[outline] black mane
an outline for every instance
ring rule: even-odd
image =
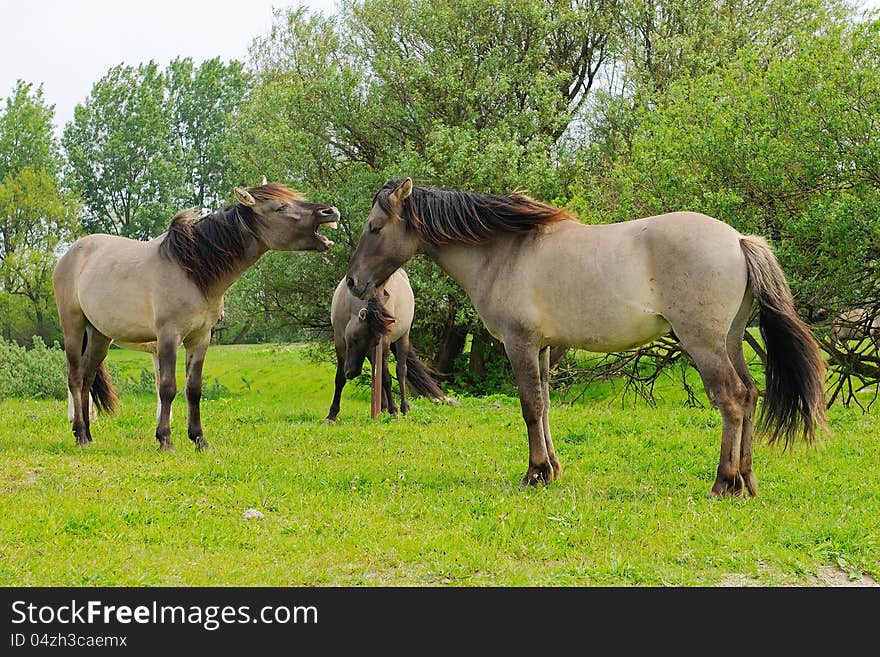
[[[390,333],[391,327],[396,320],[394,316],[389,313],[381,301],[374,297],[368,300],[366,305],[367,315],[366,319],[370,332],[375,335],[385,335]]]
[[[470,244],[483,243],[499,232],[512,232],[523,233],[531,231],[538,226],[574,218],[566,211],[540,202],[520,193],[496,194],[479,194],[455,189],[425,186],[414,186],[410,195],[404,200],[401,211],[404,219],[417,230],[425,241],[437,245],[459,242]],[[388,195],[402,182],[392,178],[381,188],[373,200],[383,211],[390,214],[393,210]]]
[[[212,286],[233,270],[244,257],[249,240],[254,234],[256,221],[253,211],[243,204],[236,203],[210,215],[199,217],[196,209],[189,209],[179,212],[173,217],[165,237],[160,244],[160,254],[181,266],[202,292],[207,293]]]
[[[203,293],[207,293],[210,288],[235,269],[244,257],[249,243],[256,235],[257,221],[252,209],[241,203],[236,203],[201,218],[196,208],[182,210],[173,217],[166,234],[159,248],[162,255],[183,268]],[[270,183],[248,190],[255,200],[262,201],[272,199],[302,201],[302,196],[282,185],[275,183]]]

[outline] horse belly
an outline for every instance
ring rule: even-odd
[[[628,308],[620,307],[613,314],[600,312],[573,312],[565,316],[544,323],[542,331],[546,344],[557,346],[567,346],[600,353],[623,351],[639,347],[667,334],[671,328],[669,322],[650,308],[634,306]]]
[[[137,281],[129,276],[112,277],[96,274],[84,273],[78,288],[78,299],[83,312],[90,323],[102,334],[112,339],[130,342],[148,342],[156,339],[152,295],[142,279]]]

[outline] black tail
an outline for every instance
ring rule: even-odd
[[[798,316],[791,293],[783,272],[771,249],[763,238],[748,235],[740,240],[747,264],[750,287],[760,306],[760,328],[767,354],[764,402],[762,406],[760,425],[762,431],[767,433],[771,444],[782,437],[786,446],[797,437],[799,428],[806,442],[812,442],[818,430],[826,428],[824,385],[825,365],[817,343],[808,325]]]
[[[116,410],[118,402],[118,397],[104,362],[102,362],[99,366],[93,383],[90,390],[92,398],[100,412],[105,413],[112,413]],[[83,336],[83,340],[82,353],[85,353],[87,342],[87,331]]]
[[[434,379],[432,370],[419,359],[418,354],[411,346],[406,358],[407,372],[406,382],[410,388],[420,395],[440,400],[446,400],[446,395]],[[392,343],[391,348],[393,354],[397,357],[396,345]]]

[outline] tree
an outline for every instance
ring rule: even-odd
[[[79,228],[76,218],[78,201],[70,195],[59,192],[55,178],[44,169],[34,170],[28,167],[15,174],[8,174],[0,184],[0,222],[4,236],[2,257],[3,287],[4,294],[23,299],[27,306],[12,313],[21,325],[18,338],[25,340],[34,334],[46,339],[57,337],[58,333],[52,283],[52,272],[57,259],[57,247],[70,241],[78,234]],[[13,299],[7,299],[8,306],[14,309],[17,305]]]
[[[205,207],[211,210],[220,209],[229,197],[236,182],[231,175],[231,164],[226,147],[225,135],[229,118],[234,116],[244,100],[250,80],[241,63],[234,60],[225,65],[219,58],[207,60],[196,66],[190,58],[176,58],[167,67],[165,75],[169,112],[169,119],[173,145],[171,155],[179,181],[174,193],[173,203],[180,207]]]
[[[251,54],[258,82],[231,138],[239,169],[252,180],[263,172],[315,191],[342,209],[344,232],[318,272],[311,264],[307,278],[335,283],[341,278],[376,190],[391,176],[406,175],[428,183],[496,193],[525,188],[533,195],[549,201],[563,193],[552,154],[573,113],[582,106],[608,53],[607,44],[616,2],[541,2],[534,0],[447,3],[436,1],[371,0],[343,3],[338,18],[310,15],[302,9],[278,13],[270,35],[255,41]],[[413,339],[443,369],[448,371],[465,345],[468,332],[482,332],[481,324],[462,291],[430,263],[416,261],[408,266],[421,315]],[[285,290],[284,295],[265,288],[265,294],[250,297],[267,300],[276,314],[310,314],[310,320],[329,328],[329,297],[314,290]],[[263,282],[284,289],[284,282],[268,275]]]
[[[4,339],[14,336],[27,341],[34,332],[47,338],[57,333],[55,313],[49,310],[52,304],[51,273],[57,244],[76,233],[75,200],[59,192],[57,178],[61,165],[58,145],[53,132],[54,108],[45,102],[41,88],[19,80],[0,114],[0,311]]]
[[[576,191],[572,204],[590,221],[620,220],[678,209],[698,210],[724,220],[743,232],[763,234],[772,240],[806,320],[820,307],[839,311],[859,307],[880,315],[880,278],[876,275],[880,254],[880,114],[880,20],[863,24],[829,25],[818,35],[811,31],[793,35],[786,51],[769,58],[761,48],[745,49],[725,67],[669,84],[651,109],[638,115],[629,153],[617,159],[608,175],[587,178]],[[831,342],[821,327],[817,327],[838,383],[857,376],[856,387],[880,383],[880,354],[870,349],[857,354]]]
[[[136,67],[117,65],[95,83],[87,100],[74,109],[74,118],[65,128],[62,141],[67,157],[69,186],[80,194],[84,201],[82,223],[87,232],[102,232],[140,239],[150,238],[163,230],[176,209],[172,200],[179,181],[174,165],[167,105],[164,93],[164,76],[153,61]]]

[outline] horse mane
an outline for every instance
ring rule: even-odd
[[[566,210],[547,205],[519,192],[503,194],[479,194],[455,189],[426,186],[414,186],[411,193],[403,202],[401,212],[404,219],[430,244],[437,245],[459,242],[472,245],[485,242],[500,232],[528,233],[538,226],[574,218]],[[377,193],[374,200],[389,215],[393,210],[388,196],[401,182],[392,178]]]
[[[382,336],[390,333],[391,327],[397,319],[387,311],[383,303],[377,298],[373,297],[367,301],[366,309],[367,313],[366,320],[371,333]]]
[[[250,240],[256,236],[257,222],[253,209],[241,203],[235,203],[209,215],[201,216],[198,208],[184,209],[174,215],[159,248],[160,253],[169,260],[181,266],[203,293],[207,294],[209,289],[236,268],[244,257]],[[271,183],[248,190],[256,201],[276,200],[289,201],[302,201],[302,196],[280,184]]]

